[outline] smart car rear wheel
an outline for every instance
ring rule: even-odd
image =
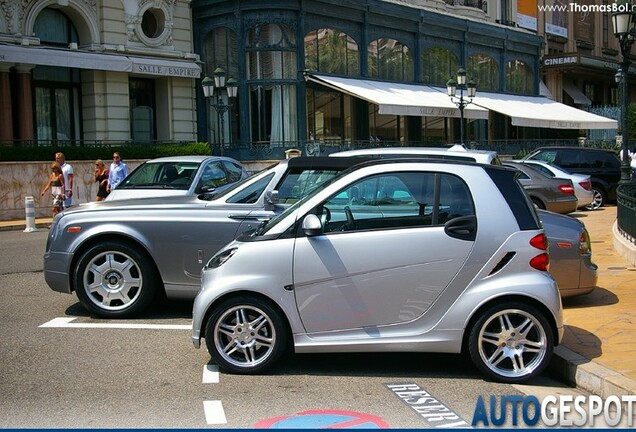
[[[155,297],[157,290],[158,279],[154,269],[145,256],[136,249],[127,245],[111,242],[95,245],[82,254],[76,267],[75,278],[75,288],[77,296],[84,307],[99,316],[109,318],[118,318],[130,316],[138,313],[147,307]]]
[[[509,383],[516,383],[524,381],[537,375],[546,367],[552,355],[554,340],[550,326],[544,316],[534,307],[515,302],[511,302],[491,307],[476,322],[469,335],[469,349],[472,360],[481,372],[499,381]]]
[[[207,348],[213,358],[225,371],[240,374],[260,373],[266,370],[279,360],[285,349],[286,343],[286,334],[284,322],[279,312],[268,304],[249,297],[237,297],[226,301],[216,307],[206,326],[205,337]]]

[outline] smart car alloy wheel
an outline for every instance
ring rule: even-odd
[[[79,259],[75,277],[75,284],[77,295],[80,301],[86,308],[102,317],[115,318],[131,315],[146,307],[154,299],[156,280],[155,273],[141,253],[135,249],[125,245],[113,243],[104,243],[88,249]]]
[[[521,382],[540,373],[545,367],[551,355],[553,347],[553,339],[551,330],[542,314],[530,306],[513,303],[507,303],[492,308],[482,315],[471,332],[469,344],[470,355],[478,368],[484,373],[501,381],[511,383]]]
[[[226,371],[236,373],[257,373],[275,362],[283,354],[286,337],[282,319],[277,311],[261,301],[257,302],[249,298],[237,298],[229,300],[215,309],[215,313],[209,319],[205,333],[206,343],[209,351],[214,358]]]

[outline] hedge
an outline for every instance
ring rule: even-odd
[[[207,143],[196,143],[145,145],[111,145],[89,146],[54,146],[50,145],[44,146],[0,146],[0,161],[44,161],[53,160],[55,152],[63,152],[67,160],[92,160],[99,159],[110,160],[113,152],[119,151],[123,159],[150,159],[169,156],[198,155],[211,155],[211,149]]]

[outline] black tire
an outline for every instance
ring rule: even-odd
[[[547,320],[542,313],[532,306],[517,302],[506,302],[489,308],[479,317],[470,331],[468,343],[469,353],[474,364],[480,372],[500,382],[509,383],[520,383],[537,376],[543,371],[549,362],[554,348],[554,336]]]
[[[146,254],[131,246],[112,242],[104,242],[91,247],[83,253],[78,261],[74,277],[76,294],[82,305],[96,316],[107,318],[121,318],[133,316],[146,309],[155,298],[160,284],[156,271]]]
[[[208,350],[215,362],[226,372],[238,374],[259,374],[272,367],[286,351],[288,340],[288,335],[286,322],[278,311],[268,303],[246,296],[238,296],[224,301],[215,308],[206,325],[204,336]]]
[[[592,187],[593,194],[593,198],[592,203],[588,204],[585,208],[587,210],[595,210],[599,208],[604,206],[607,201],[607,196],[605,191],[595,186]]]

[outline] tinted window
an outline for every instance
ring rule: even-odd
[[[242,168],[238,165],[232,162],[228,161],[223,161],[223,165],[228,174],[228,182],[231,183],[235,182],[241,179],[243,172]]]
[[[493,169],[486,170],[489,175],[500,191],[506,200],[516,219],[521,230],[531,230],[538,229],[540,225],[539,219],[532,203],[520,184],[516,179],[516,174],[520,171],[512,171],[501,169]]]
[[[188,189],[192,182],[192,178],[199,167],[199,163],[191,162],[166,162],[164,163],[144,163],[132,172],[118,187],[122,189],[126,188],[161,187],[168,186],[173,189]]]
[[[265,189],[273,177],[275,173],[272,173],[256,181],[252,184],[237,192],[226,200],[229,203],[237,203],[252,204],[258,201],[259,198],[263,193]]]

